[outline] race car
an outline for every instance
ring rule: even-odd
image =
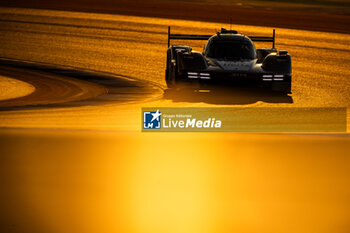
[[[257,85],[262,88],[287,94],[291,92],[291,75],[292,71],[291,64],[291,55],[285,50],[277,50],[275,47],[275,29],[273,29],[273,37],[247,36],[238,33],[234,30],[227,30],[223,28],[214,35],[197,35],[171,34],[169,25],[168,30],[168,43],[166,73],[165,77],[168,88],[178,87],[178,84],[205,83],[245,83],[249,85]],[[170,45],[170,40],[207,40],[202,53],[193,51],[190,46],[176,45]],[[265,42],[272,42],[272,48],[264,48],[256,49],[252,41]]]

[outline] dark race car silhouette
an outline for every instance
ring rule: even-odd
[[[168,43],[166,73],[166,81],[168,88],[178,87],[178,84],[205,83],[225,82],[234,83],[244,82],[252,85],[257,84],[261,87],[266,89],[283,93],[291,93],[291,57],[286,50],[277,50],[275,47],[275,29],[272,37],[251,36],[247,36],[240,34],[233,30],[227,30],[223,28],[216,35],[198,35],[170,34],[170,25],[168,28]],[[170,45],[170,40],[207,40],[202,53],[193,51],[190,46],[176,45]],[[256,49],[252,41],[265,42],[272,42],[272,48],[264,48]]]

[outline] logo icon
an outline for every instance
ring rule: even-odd
[[[160,129],[161,127],[161,114],[158,109],[155,113],[155,111],[144,111],[143,114],[143,128],[146,129]]]

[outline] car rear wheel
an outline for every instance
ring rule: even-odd
[[[174,69],[167,69],[166,72],[166,83],[168,88],[174,88],[176,86],[176,82],[175,77]]]

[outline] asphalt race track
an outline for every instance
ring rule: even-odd
[[[195,34],[213,34],[224,25],[205,22],[72,12],[6,8],[0,8],[0,76],[17,79],[36,87],[34,92],[16,99],[0,99],[0,210],[0,232],[126,232],[140,233],[175,232],[187,233],[212,232],[326,232],[332,233],[349,231],[350,159],[348,155],[350,141],[348,133],[329,134],[251,133],[141,133],[141,107],[281,107],[350,107],[350,102],[350,34],[345,34],[276,28],[276,48],[288,50],[292,57],[293,74],[292,95],[282,96],[243,89],[225,89],[220,93],[205,92],[175,93],[166,89],[164,77],[167,43],[167,26],[171,25],[174,33]],[[270,35],[273,28],[238,25],[234,25],[235,29],[247,35]],[[191,42],[194,49],[200,51],[205,42]],[[271,46],[258,43],[257,47]]]

